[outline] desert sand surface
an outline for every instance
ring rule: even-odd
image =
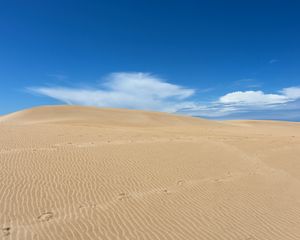
[[[60,240],[64,239],[139,240],[165,240],[169,239],[188,240],[300,240],[300,123],[265,121],[228,121],[220,122],[168,114],[141,111],[71,106],[49,106],[29,109],[0,117],[0,239],[43,239]]]

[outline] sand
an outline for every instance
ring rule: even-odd
[[[49,106],[31,109],[0,117],[0,239],[49,239],[58,240],[62,239],[141,240],[191,239],[216,240],[279,240],[300,239],[300,123],[265,121],[229,121],[219,122],[181,116],[141,111],[70,106]]]

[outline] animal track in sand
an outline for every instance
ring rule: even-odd
[[[10,235],[10,232],[11,228],[9,227],[4,227],[3,229],[2,227],[3,236],[5,237]]]
[[[87,204],[78,205],[78,209],[82,210],[83,209],[92,208],[96,208],[98,204],[94,203],[85,203]]]
[[[119,193],[118,199],[120,200],[124,200],[129,198],[130,196],[127,194],[123,192],[121,193]]]
[[[171,194],[171,192],[167,189],[163,189],[163,193],[167,194]]]
[[[39,222],[40,221],[43,222],[51,220],[53,217],[53,213],[51,212],[46,212],[42,214],[38,217]]]
[[[185,182],[184,180],[178,180],[177,183],[178,186],[182,186]]]

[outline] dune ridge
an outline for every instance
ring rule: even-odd
[[[99,125],[103,124],[111,126],[112,125],[124,125],[137,127],[140,126],[157,126],[184,125],[199,124],[201,122],[211,123],[212,122],[204,119],[196,119],[192,117],[176,115],[158,112],[151,112],[139,110],[118,109],[108,108],[103,108],[100,110],[96,107],[69,106],[61,105],[59,106],[44,106],[20,111],[0,117],[0,122],[12,122],[25,124],[36,123],[77,123]]]
[[[0,239],[101,239],[108,240],[139,239],[159,240],[163,239],[244,240],[300,240],[300,162],[300,123],[265,121],[228,121],[220,122],[162,113],[121,109],[104,109],[74,106],[48,106],[29,109],[0,117]]]

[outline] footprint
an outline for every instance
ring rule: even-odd
[[[182,186],[184,184],[184,180],[178,180],[177,183],[178,186]]]
[[[4,236],[9,236],[10,234],[10,232],[11,228],[9,227],[6,227],[2,228],[3,236],[6,237]]]
[[[166,194],[171,194],[167,189],[163,189],[163,192]]]
[[[120,193],[118,198],[119,200],[123,200],[129,198],[129,197],[126,193],[122,192],[123,193]]]
[[[53,213],[51,212],[48,212],[44,213],[38,217],[38,220],[42,222],[48,221],[52,219],[53,217]]]

